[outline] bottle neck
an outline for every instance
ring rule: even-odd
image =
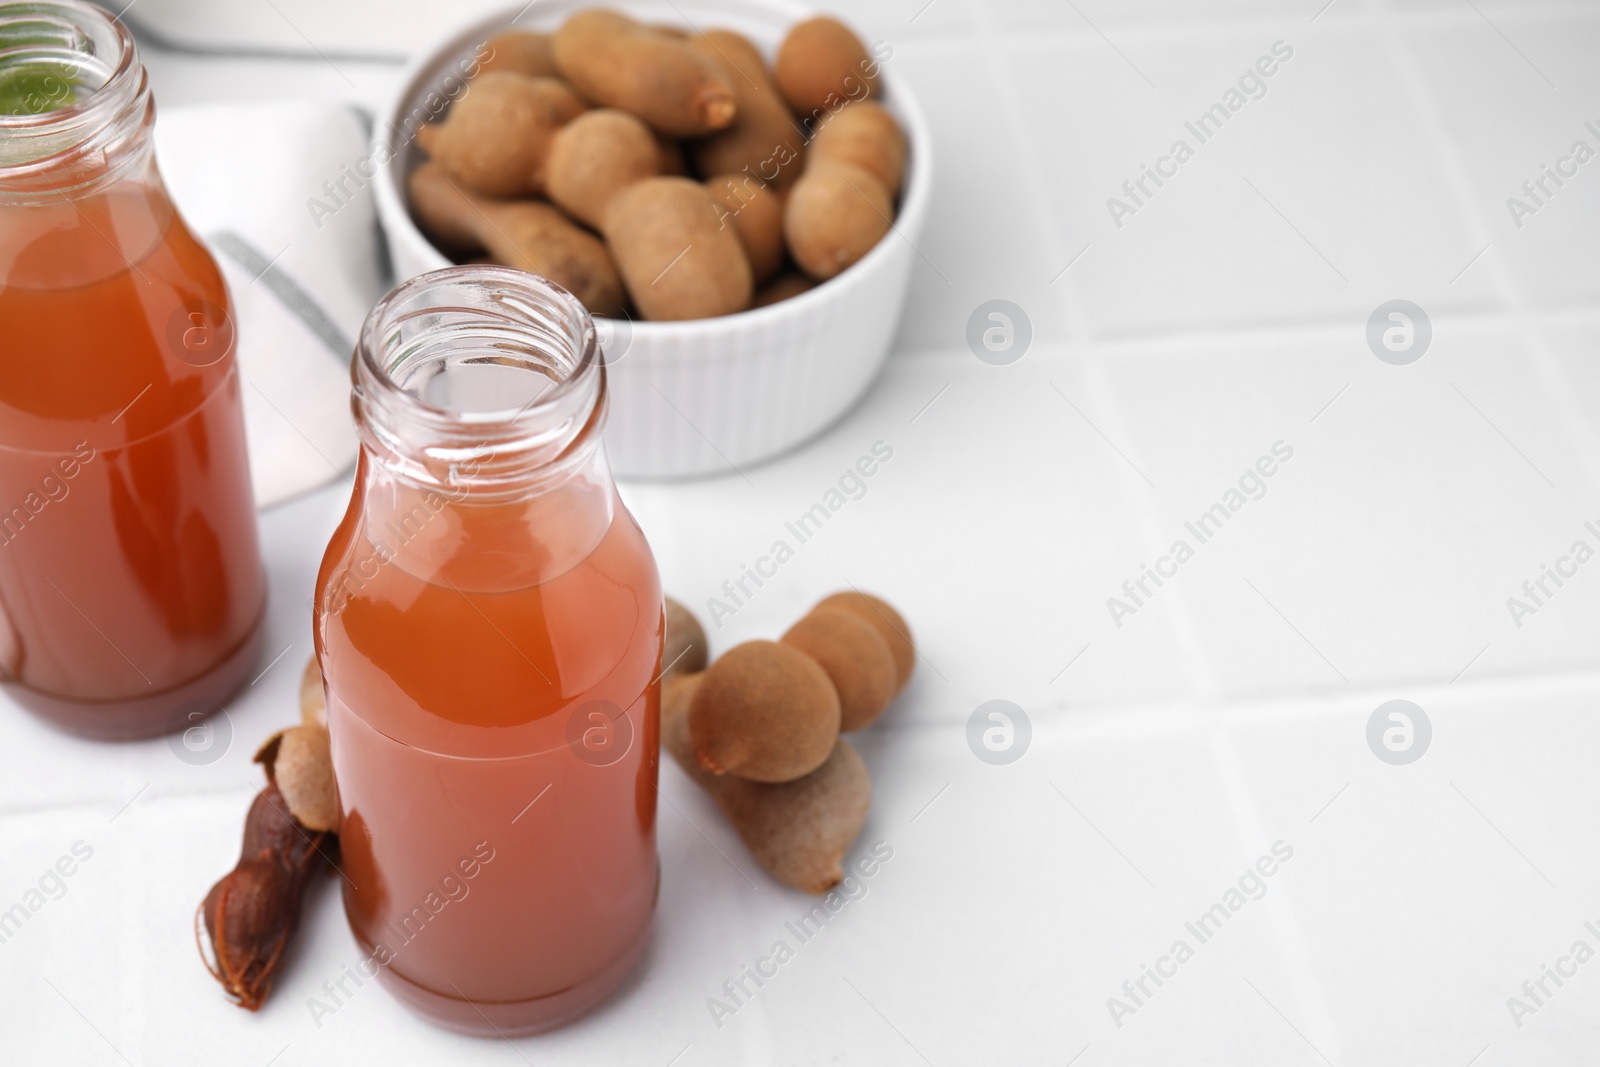
[[[160,244],[176,213],[157,171],[152,148],[154,113],[148,78],[127,28],[98,7],[72,0],[0,4],[0,287],[53,291],[81,287],[129,269]]]
[[[463,267],[434,272],[404,283],[381,301],[367,318],[354,359],[352,405],[363,450],[358,483],[364,538],[413,576],[475,592],[523,588],[554,578],[584,560],[610,528],[616,492],[601,440],[607,406],[605,370],[591,319],[572,295],[529,274],[500,267]]]
[[[127,27],[102,9],[81,0],[34,0],[0,5],[0,203],[25,204],[86,196],[127,176],[128,170],[149,170],[150,137],[154,116],[148,77]]]

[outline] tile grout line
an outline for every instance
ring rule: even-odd
[[[1209,702],[1185,696],[1155,697],[1120,702],[1083,704],[1061,714],[1033,715],[1036,740],[1042,731],[1071,730],[1078,737],[1096,741],[1196,735],[1211,726],[1207,716],[1216,718],[1230,736],[1242,727],[1347,717],[1372,707],[1377,698],[1403,697],[1427,706],[1475,707],[1487,703],[1516,700],[1537,705],[1547,699],[1600,697],[1600,669],[1555,672],[1542,670],[1526,675],[1493,676],[1468,682],[1399,683],[1351,692],[1341,688],[1312,693],[1229,694]],[[111,802],[66,801],[0,812],[0,821],[106,810]],[[965,719],[953,716],[947,719],[875,724],[866,735],[939,731],[958,733],[966,729]],[[241,788],[165,791],[153,801],[190,799],[224,794],[247,795]]]
[[[1029,194],[1039,218],[1045,223],[1045,245],[1051,264],[1064,262],[1076,254],[1065,247],[1060,233],[1066,224],[1057,211],[1040,176],[1047,172],[1044,163],[1022,125],[1022,93],[1005,60],[1001,35],[997,35],[990,14],[981,0],[974,3],[984,64],[1002,102],[1007,132],[1012,146],[1019,146],[1020,172],[1025,175]],[[1055,299],[1055,308],[1064,314],[1069,341],[1091,346],[1093,341],[1092,326],[1078,311],[1082,303],[1072,299],[1074,292],[1071,277],[1064,279],[1060,297]]]
[[[980,2],[980,34],[984,43],[984,55],[1007,115],[1008,127],[1013,143],[1021,145],[1022,171],[1029,175],[1030,189],[1045,224],[1045,243],[1052,262],[1063,262],[1072,255],[1061,236],[1065,225],[1036,177],[1044,172],[1038,155],[1020,127],[1022,94],[993,31],[992,21]],[[1126,424],[1120,404],[1104,375],[1091,322],[1077,311],[1082,301],[1074,301],[1073,280],[1066,278],[1060,296],[1054,298],[1065,317],[1068,344],[1079,349],[1080,374],[1093,400],[1087,398],[1116,439],[1127,441]],[[1181,590],[1174,590],[1167,619],[1184,657],[1185,672],[1198,692],[1208,697],[1216,695],[1215,671],[1206,663],[1195,616]],[[1124,493],[1140,526],[1142,546],[1151,554],[1159,553],[1162,539],[1158,496],[1147,487],[1130,485]]]
[[[1349,316],[1330,315],[1292,319],[1264,319],[1248,322],[1237,320],[1221,321],[1211,324],[1200,322],[1181,323],[1146,332],[1120,330],[1098,336],[1097,346],[1112,350],[1161,345],[1188,345],[1199,344],[1219,347],[1256,339],[1271,340],[1326,337],[1348,339]],[[1567,308],[1529,311],[1458,309],[1451,312],[1453,318],[1478,329],[1510,328],[1530,322],[1540,325],[1593,325],[1600,319],[1600,313],[1589,307],[1575,305]]]
[[[1030,360],[1036,353],[1063,360],[1079,358],[1091,351],[1101,356],[1153,355],[1214,349],[1231,353],[1241,346],[1323,341],[1347,343],[1349,336],[1349,319],[1345,317],[1306,321],[1264,320],[1257,324],[1202,326],[1145,333],[1120,332],[1097,335],[1092,342],[1070,338],[1036,338],[1029,352]],[[1480,332],[1512,331],[1520,324],[1532,323],[1541,327],[1573,327],[1600,330],[1600,310],[1575,308],[1514,314],[1510,312],[1454,313],[1453,318]],[[966,348],[955,341],[948,345],[924,345],[898,350],[895,357],[914,366],[920,361],[946,359],[966,367],[972,357]]]
[[[1291,901],[1291,888],[1286,884],[1279,893],[1268,893],[1267,910],[1273,929],[1272,944],[1285,969],[1287,982],[1293,991],[1293,1006],[1299,1007],[1300,1023],[1315,1040],[1314,1049],[1328,1048],[1335,1063],[1342,1060],[1341,1032],[1319,978],[1304,926]],[[1232,809],[1243,856],[1258,855],[1280,837],[1265,828],[1256,792],[1251,787],[1240,762],[1238,748],[1231,734],[1213,719],[1211,738],[1214,763]],[[1292,848],[1306,847],[1304,837],[1295,838],[1305,830],[1298,829],[1280,836]]]
[[[1600,438],[1575,406],[1576,393],[1544,337],[1542,325],[1529,312],[1526,294],[1499,251],[1484,258],[1483,269],[1490,271],[1496,291],[1508,309],[1507,318],[1516,323],[1518,338],[1525,343],[1537,371],[1538,386],[1548,407],[1559,412],[1564,437],[1572,444],[1590,489],[1600,487]],[[1445,127],[1437,94],[1414,51],[1395,24],[1386,25],[1383,37],[1412,102],[1425,120],[1458,209],[1473,229],[1472,245],[1497,241],[1499,236],[1473,194],[1473,186],[1460,149]],[[1393,0],[1376,0],[1389,5]]]
[[[1165,619],[1179,645],[1192,693],[1201,697],[1202,727],[1209,736],[1214,762],[1233,811],[1234,830],[1247,854],[1263,842],[1244,840],[1252,835],[1263,838],[1257,800],[1239,765],[1234,745],[1218,714],[1221,696],[1217,675],[1200,634],[1199,619],[1190,598],[1180,586],[1168,591],[1170,599]],[[1305,930],[1282,893],[1269,911],[1274,920],[1273,947],[1294,978],[1296,1001],[1313,1017],[1307,1026],[1337,1052],[1341,1046],[1328,1004],[1312,969]],[[1082,349],[1083,376],[1110,432],[1122,441],[1129,441],[1121,402],[1109,382],[1090,322],[1065,307],[1068,343]],[[1163,533],[1158,492],[1141,485],[1130,485],[1131,503],[1141,529],[1141,539],[1149,552],[1159,552]],[[1015,116],[1019,90],[991,35],[986,34],[986,59],[1000,68],[995,73],[1002,100]],[[1046,243],[1053,260],[1058,262],[1067,254],[1062,241],[1063,226],[1048,197],[1039,197],[1037,187],[1035,200],[1043,199],[1048,221]],[[1023,137],[1023,167],[1031,174],[1040,173],[1030,143]],[[1074,294],[1070,278],[1058,300],[1066,304]],[[1018,140],[1013,117],[1012,139]]]

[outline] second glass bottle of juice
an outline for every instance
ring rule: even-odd
[[[346,913],[373,972],[412,1009],[448,1028],[487,1035],[529,1033],[559,1025],[593,1007],[624,979],[645,949],[658,886],[655,822],[663,600],[655,563],[640,529],[618,498],[600,439],[606,408],[605,369],[592,322],[575,298],[533,276],[504,268],[466,266],[426,274],[396,288],[369,315],[355,358],[353,406],[363,447],[351,504],[326,552],[316,585],[315,638],[325,685],[340,808]]]
[[[0,682],[14,699],[66,729],[103,740],[146,737],[195,725],[247,681],[259,644],[266,588],[255,523],[229,295],[216,263],[179,217],[158,173],[151,141],[155,113],[147,77],[127,28],[105,10],[79,0],[0,3]]]

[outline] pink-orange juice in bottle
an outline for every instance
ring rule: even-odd
[[[351,505],[326,552],[318,580],[315,625],[339,787],[346,913],[372,973],[417,1012],[448,1028],[486,1035],[528,1033],[559,1025],[603,1000],[638,961],[648,936],[658,882],[655,833],[662,594],[651,550],[615,492],[599,436],[605,413],[604,368],[588,316],[572,297],[532,276],[500,268],[459,268],[414,278],[384,299],[368,320],[355,360],[355,407],[363,448]]]
[[[147,80],[125,26],[89,4],[56,1],[0,6],[0,99],[12,114],[0,114],[0,679],[16,700],[68,730],[96,738],[137,738],[189,727],[218,706],[247,679],[255,659],[266,588],[256,532],[228,293],[216,264],[179,218],[156,170],[150,139],[154,113]]]

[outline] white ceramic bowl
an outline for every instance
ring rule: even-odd
[[[601,330],[608,343],[611,408],[605,441],[614,469],[625,477],[669,477],[727,473],[771,458],[814,436],[845,413],[867,389],[880,370],[894,336],[930,202],[931,163],[928,132],[921,110],[893,70],[892,56],[882,64],[883,103],[899,118],[909,145],[907,176],[894,229],[866,257],[837,277],[791,300],[729,316],[694,321],[619,323]],[[415,226],[405,207],[404,179],[423,157],[412,141],[419,107],[432,92],[446,98],[459,62],[487,37],[507,27],[520,8],[513,6],[451,34],[439,48],[415,58],[376,126],[373,155],[377,204],[398,281],[450,264]],[[812,13],[789,0],[543,0],[527,7],[516,28],[553,31],[572,12],[602,3],[649,22],[730,28],[746,34],[771,57],[788,27]]]

